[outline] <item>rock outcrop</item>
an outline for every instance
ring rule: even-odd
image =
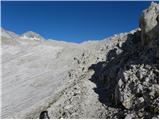
[[[154,40],[157,40],[159,36],[158,37],[159,31],[159,5],[153,2],[152,2],[150,7],[142,12],[141,16],[140,17],[140,23],[141,33],[142,31],[141,35],[142,45],[145,45]]]
[[[44,40],[44,38],[38,34],[31,31],[27,32],[21,35],[21,37],[25,39],[38,40]]]
[[[108,98],[109,96],[113,102],[110,103],[120,108],[123,114],[121,118],[125,117],[128,118],[157,118],[159,113],[159,101],[158,103],[159,95],[159,58],[158,54],[159,40],[159,18],[158,20],[159,13],[158,4],[152,3],[148,9],[144,10],[141,16],[140,25],[141,30],[138,30],[133,33],[129,33],[127,36],[127,39],[119,48],[119,44],[117,45],[118,47],[112,49],[107,55],[105,66],[102,70],[102,74],[98,74],[98,78],[101,78],[105,82],[106,82]]]

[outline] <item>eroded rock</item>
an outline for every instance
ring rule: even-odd
[[[142,12],[140,19],[141,36],[142,44],[142,45],[146,45],[147,44],[153,40],[158,39],[159,29],[159,5],[156,3],[152,2],[150,7]]]

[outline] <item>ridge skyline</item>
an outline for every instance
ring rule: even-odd
[[[40,34],[46,39],[53,38],[57,40],[60,40],[78,43],[89,40],[99,40],[113,35],[118,33],[130,31],[138,27],[138,22],[139,16],[142,10],[146,8],[150,5],[151,1],[133,2],[128,1],[124,2],[99,1],[89,2],[82,2],[84,1],[77,2],[71,1],[73,2],[56,2],[52,1],[44,2],[32,2],[26,1],[28,2],[2,2],[2,27],[17,34],[21,34],[27,31],[33,31]]]

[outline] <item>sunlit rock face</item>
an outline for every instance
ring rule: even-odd
[[[44,38],[38,34],[31,31],[27,32],[21,35],[21,38],[25,39],[38,40],[44,40]]]
[[[149,43],[151,41],[158,39],[159,35],[158,37],[159,31],[159,5],[153,2],[152,2],[150,7],[142,12],[141,16],[140,17],[140,27],[142,32],[141,35],[142,44],[144,45]]]

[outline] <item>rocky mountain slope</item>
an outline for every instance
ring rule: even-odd
[[[159,37],[159,11],[158,4],[152,3],[150,7],[142,12],[139,22],[140,27],[128,33],[123,33],[98,41],[90,41],[79,44],[53,40],[46,40],[38,34],[31,32],[24,33],[23,35],[16,35],[16,34],[5,30],[1,28],[2,68],[2,108],[1,117],[4,118],[158,118],[159,116]]]

